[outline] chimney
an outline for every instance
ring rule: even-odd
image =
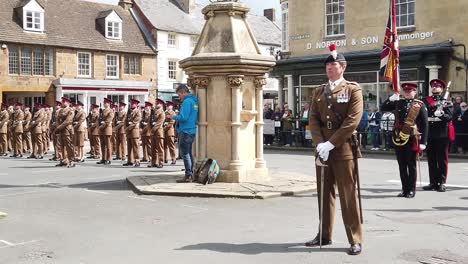
[[[276,22],[276,13],[274,8],[269,8],[271,9],[264,9],[264,16],[270,20],[270,21],[275,22]]]
[[[118,5],[125,9],[126,10],[127,10],[131,9],[133,4],[133,0],[119,0]]]
[[[189,14],[193,13],[196,7],[196,5],[195,0],[177,0],[177,1],[184,12],[185,12]]]

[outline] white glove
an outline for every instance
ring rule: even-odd
[[[397,93],[393,94],[390,98],[389,96],[389,100],[392,102],[397,101],[400,99],[400,94]]]
[[[419,146],[422,152],[423,151],[426,149],[426,145],[424,144],[420,144]]]
[[[153,127],[156,123],[157,122],[152,122]]]
[[[147,125],[147,122],[142,122],[143,125]]]
[[[101,120],[100,124],[104,124],[106,122],[102,121]]]
[[[327,161],[329,156],[329,152],[336,147],[331,143],[328,140],[327,142],[318,144],[317,149],[316,149],[320,157],[323,161]]]
[[[434,114],[436,117],[440,117],[443,116],[444,112],[442,111],[437,110],[437,111],[434,112]]]
[[[78,124],[78,122],[73,122],[73,126],[74,125]]]
[[[128,125],[132,125],[134,123],[132,122],[128,122]]]

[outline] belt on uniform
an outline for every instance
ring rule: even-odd
[[[442,121],[439,117],[428,117],[428,121],[437,122]]]
[[[332,121],[327,121],[325,122],[325,126],[328,130],[332,130],[340,128],[339,127],[339,126],[334,125],[336,126],[334,126]]]

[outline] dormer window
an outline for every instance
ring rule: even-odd
[[[107,38],[116,39],[121,39],[121,22],[109,21],[107,23],[106,36]]]
[[[42,6],[35,0],[31,0],[24,5],[19,7],[21,19],[22,20],[23,28],[26,31],[43,32],[44,30],[44,10]]]
[[[122,38],[122,20],[115,10],[108,10],[106,11],[100,12],[96,20],[100,28],[103,29],[104,36],[108,39],[115,40],[121,40]]]

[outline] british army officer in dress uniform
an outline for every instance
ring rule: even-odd
[[[9,117],[9,113],[7,109],[8,108],[6,104],[2,103],[1,105],[0,120],[0,156],[7,156],[8,154],[8,143],[7,139],[8,129]]]
[[[58,141],[62,151],[61,155],[63,158],[57,166],[66,166],[69,168],[75,166],[74,159],[75,161],[75,155],[73,141],[74,130],[72,125],[74,116],[74,110],[70,107],[71,103],[70,99],[66,97],[62,97],[62,108],[59,112],[57,120],[57,127],[55,130],[55,134],[59,136]]]
[[[44,147],[43,139],[42,134],[42,128],[43,124],[47,125],[45,121],[46,119],[44,112],[44,108],[42,104],[36,103],[35,107],[36,111],[35,111],[31,121],[30,130],[32,138],[32,152],[30,156],[27,158],[30,158],[43,159]]]
[[[139,153],[140,127],[140,123],[142,119],[140,110],[138,106],[140,102],[134,99],[131,99],[130,104],[131,110],[129,110],[127,114],[126,125],[127,141],[128,161],[122,166],[133,166],[138,167],[140,166]]]
[[[395,111],[395,120],[392,138],[399,167],[400,178],[402,183],[402,191],[397,197],[413,198],[415,196],[417,175],[416,163],[418,155],[426,148],[427,138],[427,110],[422,101],[415,99],[417,88],[417,84],[413,83],[406,83],[401,86],[404,93],[404,99],[400,99],[400,94],[394,94],[382,104],[381,111],[388,112]]]
[[[170,156],[172,161],[171,164],[174,165],[176,164],[175,143],[175,127],[174,129],[175,120],[167,116],[173,116],[176,114],[173,110],[174,103],[167,100],[166,104],[166,119],[164,125],[164,159],[166,164],[168,161],[168,157]]]
[[[15,105],[15,109],[13,121],[12,126],[12,130],[14,138],[13,143],[13,148],[14,152],[12,156],[10,157],[22,157],[23,145],[23,131],[24,113],[21,109],[22,105],[21,103],[16,103]]]
[[[120,102],[119,105],[119,111],[116,115],[116,125],[114,129],[116,134],[116,158],[113,159],[115,160],[124,160],[127,154],[127,139],[125,129],[126,116],[127,112],[126,109],[126,105],[124,102]]]
[[[432,91],[432,96],[429,96],[423,99],[428,112],[428,139],[426,151],[428,160],[430,184],[422,188],[425,190],[436,190],[439,192],[445,192],[445,185],[448,173],[448,159],[449,137],[454,135],[450,135],[449,130],[452,125],[451,123],[453,112],[453,104],[442,95],[443,91],[446,89],[446,85],[444,81],[438,79],[430,80],[430,84]]]
[[[322,174],[321,168],[317,165],[316,173],[318,181],[317,186],[323,186],[323,191],[318,188],[319,206],[320,213],[320,204],[323,204],[321,220],[321,227],[323,234],[319,232],[313,241],[306,242],[306,246],[332,245],[332,236],[335,206],[335,189],[337,185],[342,211],[342,216],[350,248],[347,252],[351,255],[357,255],[361,253],[362,247],[362,239],[361,218],[359,213],[358,200],[357,177],[355,168],[357,159],[360,154],[359,150],[355,142],[356,138],[354,134],[363,113],[363,100],[361,88],[357,83],[348,81],[343,78],[347,64],[344,56],[336,52],[334,45],[330,45],[331,55],[325,60],[326,72],[329,82],[316,89],[312,97],[312,101],[309,112],[309,122],[313,141],[316,145],[316,151],[322,162],[326,162],[326,166]],[[324,179],[323,185],[321,185],[320,178]],[[356,148],[353,150],[353,138]],[[320,197],[323,197],[323,202],[320,202]]]
[[[75,106],[75,115],[73,120],[74,136],[74,142],[76,157],[76,161],[80,162],[84,162],[84,146],[85,130],[85,126],[86,114],[83,109],[83,103],[79,101],[78,100]]]
[[[166,117],[164,110],[164,102],[160,99],[156,99],[155,105],[156,104],[152,119],[151,140],[151,164],[147,166],[149,167],[163,168],[164,156],[164,129],[163,127]]]
[[[114,111],[110,107],[113,101],[107,98],[104,98],[104,109],[101,110],[99,122],[99,132],[101,148],[101,160],[95,164],[102,164],[107,165],[111,164],[112,154],[112,143],[111,139],[112,133],[112,125],[114,118]]]

